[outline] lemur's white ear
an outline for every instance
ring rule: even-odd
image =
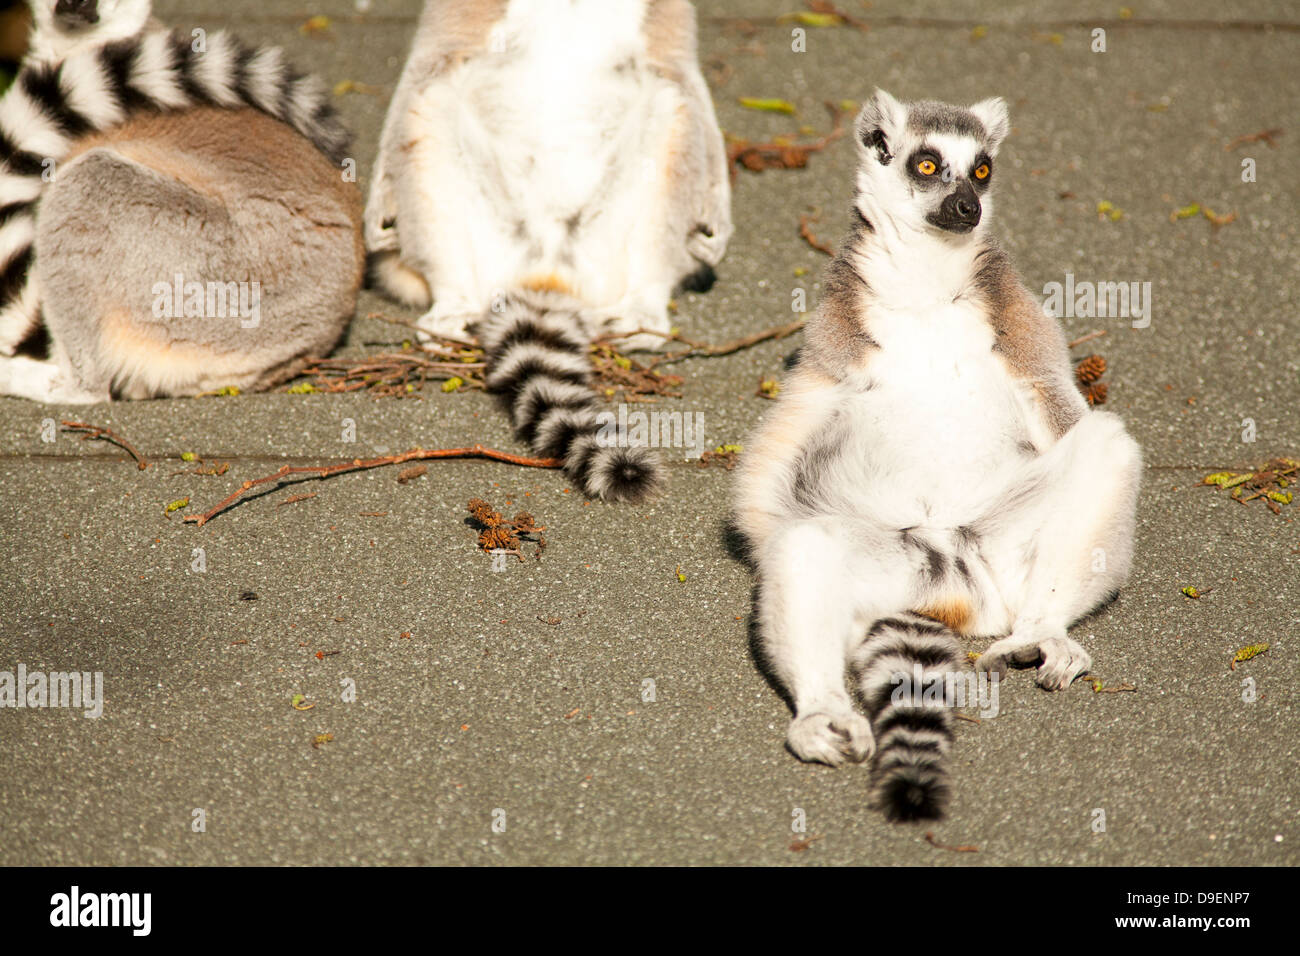
[[[1002,97],[993,97],[979,102],[970,107],[970,112],[976,116],[986,128],[990,141],[990,149],[995,150],[1010,130],[1008,105]]]
[[[905,124],[907,112],[906,107],[884,90],[877,89],[872,98],[864,104],[856,120],[855,129],[858,143],[869,151],[874,150],[881,161],[887,164],[890,154],[888,143],[898,138]]]

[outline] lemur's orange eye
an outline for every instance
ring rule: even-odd
[[[927,158],[918,162],[917,169],[922,175],[929,176],[933,175],[937,170],[936,164]]]
[[[991,172],[989,164],[985,163],[977,167],[974,173],[975,177],[980,181],[987,179]]]

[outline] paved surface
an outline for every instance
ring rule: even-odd
[[[880,0],[866,13],[873,30],[810,30],[808,53],[792,54],[784,0],[705,0],[701,41],[724,128],[752,139],[828,127],[822,100],[861,99],[878,83],[902,98],[1008,96],[1016,129],[1004,148],[997,214],[1001,232],[1031,287],[1076,278],[1152,282],[1155,314],[1145,330],[1121,320],[1066,319],[1071,338],[1104,326],[1110,334],[1087,346],[1108,358],[1111,399],[1147,452],[1136,573],[1119,603],[1078,629],[1106,686],[1133,684],[1135,692],[1095,693],[1087,683],[1050,696],[1016,672],[1002,689],[1000,718],[957,725],[952,816],[933,829],[939,842],[979,846],[965,855],[928,846],[922,828],[891,826],[865,807],[867,771],[801,766],[782,749],[787,710],[754,668],[745,643],[750,581],[722,543],[729,473],[675,462],[670,495],[640,509],[590,504],[567,492],[561,476],[478,462],[445,462],[406,486],[389,469],[276,491],[195,530],[162,509],[184,495],[203,507],[278,465],[480,440],[513,448],[501,418],[483,396],[430,394],[410,400],[276,394],[75,409],[77,417],[116,428],[157,463],[141,473],[113,449],[66,436],[42,444],[41,421],[63,412],[0,398],[0,669],[103,671],[106,701],[98,721],[64,710],[0,710],[0,863],[414,863],[1297,864],[1300,503],[1276,516],[1193,484],[1208,471],[1300,453],[1300,325],[1297,321],[1300,10],[1288,3],[1135,3],[1127,21],[1114,3],[981,4]],[[842,140],[803,171],[740,175],[735,194],[736,235],[714,291],[680,299],[685,332],[717,341],[788,321],[793,287],[817,295],[823,258],[796,235],[800,212],[823,209],[816,233],[833,243],[846,228],[853,150]],[[328,79],[376,84],[384,93],[343,97],[364,175],[419,4],[379,0],[361,17],[348,2],[174,2],[158,4],[173,24],[233,25],[248,37],[274,39]],[[777,373],[798,339],[681,365],[685,397],[671,407],[704,414],[710,443],[742,441],[765,407],[754,386]],[[494,573],[464,521],[467,498],[531,509],[548,528],[546,557]],[[173,477],[184,451],[234,462],[226,477]],[[1194,201],[1238,219],[1215,233],[1206,219],[1170,223],[1169,211]],[[362,319],[351,335],[351,350],[401,339],[395,327]],[[797,118],[741,110],[739,96],[789,97]],[[1279,144],[1223,149],[1231,138],[1283,126]],[[314,11],[335,16],[329,35],[301,36],[296,26]],[[1273,649],[1231,673],[1233,650],[1266,639]],[[791,852],[794,810],[805,812],[811,849]],[[1088,51],[1092,24],[1108,29],[1108,53]],[[368,295],[358,313],[406,314]],[[1244,156],[1258,159],[1258,182],[1239,181]],[[1124,210],[1120,221],[1098,221],[1102,199]],[[1214,591],[1196,602],[1178,593],[1185,584]],[[206,810],[207,833],[191,832],[194,808]],[[356,444],[341,442],[344,418],[356,420]],[[1257,682],[1258,700],[1242,702],[1245,677]],[[204,549],[206,573],[191,572],[194,548]],[[1240,440],[1247,417],[1259,432],[1254,445]],[[281,507],[291,493],[318,496]],[[350,678],[358,700],[340,700]]]

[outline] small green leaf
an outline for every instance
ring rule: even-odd
[[[820,28],[837,27],[845,21],[839,15],[832,13],[821,13],[805,11],[800,11],[783,15],[779,18],[785,22],[794,21],[804,25]]]
[[[754,110],[792,114],[796,112],[795,106],[787,100],[775,98],[764,98],[742,97],[739,101],[743,107]]]

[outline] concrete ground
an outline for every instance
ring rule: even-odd
[[[999,167],[997,226],[1031,289],[1065,278],[1152,283],[1154,309],[1148,329],[1115,319],[1064,319],[1070,338],[1104,327],[1109,334],[1074,351],[1106,356],[1111,408],[1123,416],[1147,455],[1135,572],[1120,601],[1075,631],[1091,651],[1106,694],[1083,682],[1050,696],[1017,671],[1003,685],[998,719],[957,723],[952,814],[935,827],[890,826],[866,806],[868,771],[801,765],[782,748],[788,712],[746,650],[751,580],[723,543],[730,474],[675,460],[669,494],[642,508],[583,502],[558,474],[477,461],[436,462],[421,480],[399,485],[393,468],[288,487],[233,509],[199,530],[163,508],[186,495],[198,510],[280,465],[473,442],[518,449],[486,396],[428,391],[413,399],[274,394],[63,409],[0,398],[0,669],[103,671],[104,715],[0,708],[0,863],[105,864],[406,863],[609,864],[1295,864],[1299,862],[1300,502],[1273,514],[1194,483],[1209,472],[1300,453],[1299,243],[1300,8],[1288,3],[1141,2],[996,3],[840,0],[872,29],[809,29],[807,53],[790,52],[793,0],[701,0],[701,44],[723,128],[752,140],[828,127],[822,101],[861,100],[878,84],[903,98],[1009,98],[1014,126]],[[834,243],[847,226],[853,145],[842,139],[800,171],[741,172],[734,193],[735,236],[713,292],[679,299],[682,331],[716,342],[789,321],[793,288],[816,300],[824,258],[797,235],[800,213],[822,210],[815,233]],[[376,0],[359,16],[352,2],[166,0],[158,12],[176,26],[232,26],[247,38],[275,41],[332,84],[349,79],[381,89],[341,97],[365,181],[384,110],[412,33],[418,0]],[[710,444],[741,442],[768,406],[754,391],[799,344],[797,338],[681,365],[683,397],[661,407],[703,413]],[[531,510],[548,529],[545,556],[495,573],[464,519],[472,496]],[[42,420],[70,415],[118,430],[155,463],[141,473],[115,448],[65,435],[43,444]],[[399,341],[403,330],[363,317],[350,334],[351,353]],[[183,451],[232,463],[224,477],[175,476]],[[1216,231],[1205,217],[1170,222],[1170,211],[1195,202],[1237,219]],[[740,96],[789,98],[797,117],[743,110]],[[314,12],[334,18],[325,35],[303,36],[297,27]],[[357,312],[415,317],[367,293]],[[1235,649],[1262,640],[1270,651],[1230,671]],[[1280,138],[1224,150],[1233,138],[1278,126]],[[1089,51],[1093,26],[1107,30],[1107,52]],[[1257,183],[1240,181],[1243,158],[1257,160]],[[1102,200],[1124,211],[1116,222],[1095,213]],[[357,442],[340,441],[350,417]]]

